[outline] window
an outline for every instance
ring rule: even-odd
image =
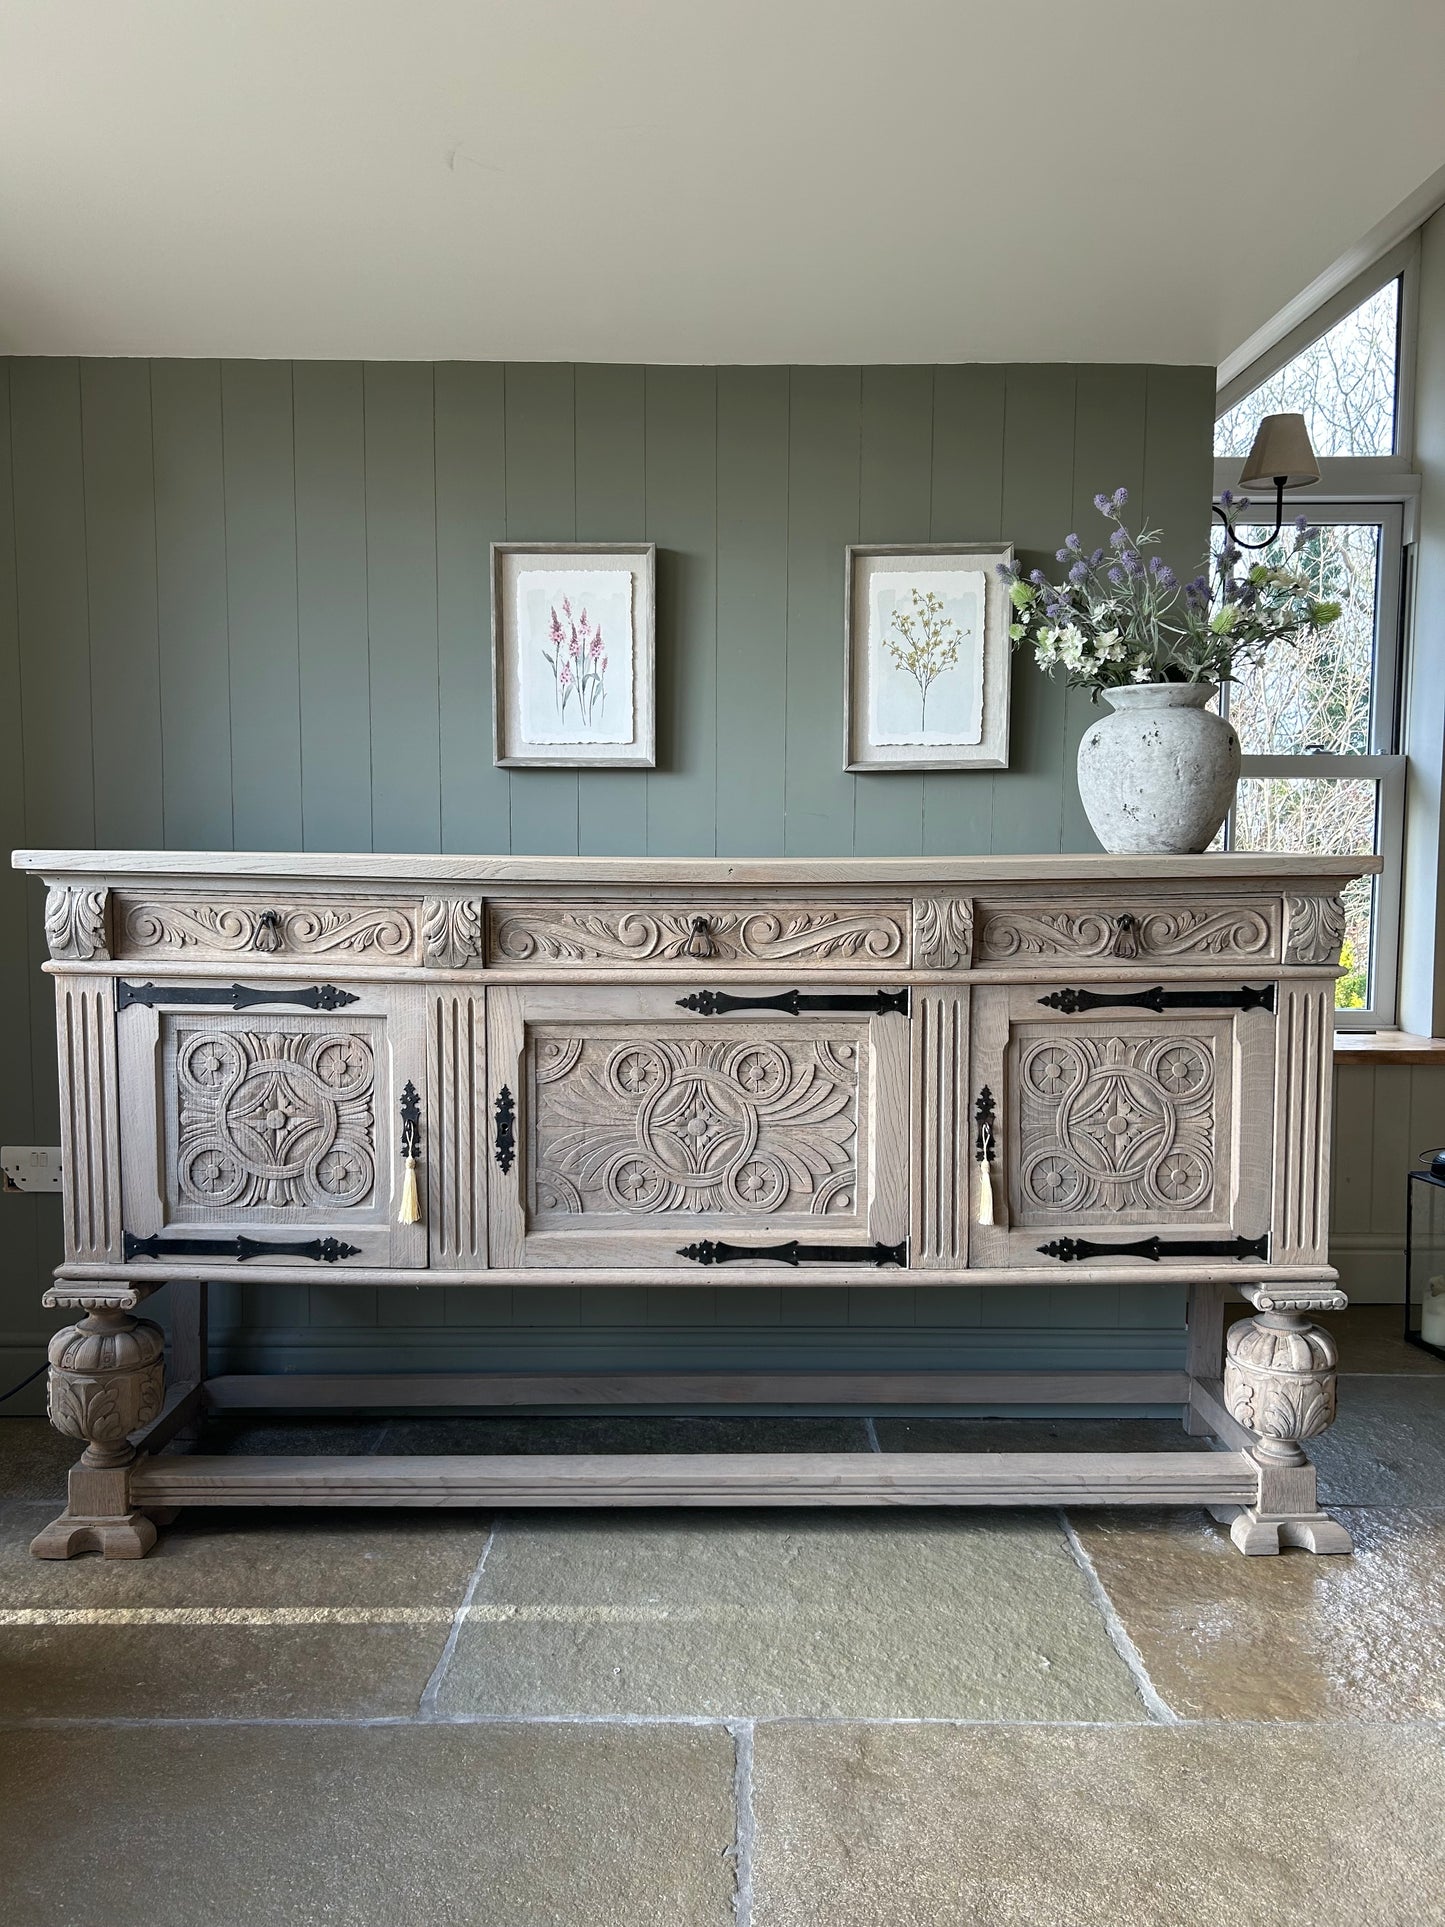
[[[1260,419],[1267,414],[1286,411],[1303,413],[1316,455],[1322,458],[1349,456],[1390,456],[1396,447],[1398,345],[1401,283],[1398,277],[1385,284],[1216,420],[1214,455],[1243,458],[1249,451]]]
[[[1325,633],[1284,649],[1225,688],[1220,704],[1240,734],[1244,762],[1237,803],[1223,835],[1229,849],[1382,855],[1384,873],[1355,883],[1346,894],[1345,969],[1336,990],[1337,1020],[1343,1028],[1375,1028],[1395,1023],[1406,762],[1397,752],[1405,523],[1403,501],[1386,499],[1396,469],[1401,280],[1398,276],[1373,292],[1218,418],[1216,456],[1242,458],[1264,414],[1289,410],[1303,412],[1322,468],[1322,485],[1287,500],[1288,514],[1304,513],[1315,533],[1300,559],[1321,598],[1341,603],[1342,618]],[[1360,500],[1329,490],[1332,458],[1379,457],[1380,485]],[[1282,559],[1294,549],[1288,520],[1277,548],[1260,559]],[[1270,530],[1240,524],[1241,541],[1260,542]],[[1360,487],[1360,463],[1347,464],[1352,490]],[[1220,460],[1215,484],[1233,485]],[[1224,534],[1215,524],[1215,552]]]

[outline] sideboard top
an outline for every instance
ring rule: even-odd
[[[396,886],[485,884],[759,886],[826,884],[982,888],[997,884],[1096,881],[1190,881],[1238,884],[1303,879],[1341,882],[1382,869],[1379,857],[1253,853],[1182,856],[1008,855],[917,858],[835,858],[615,857],[297,853],[166,850],[17,850],[11,859],[15,868],[47,878],[88,877],[112,883],[143,878],[218,880],[365,882]]]

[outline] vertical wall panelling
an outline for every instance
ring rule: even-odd
[[[433,369],[427,364],[368,364],[364,372],[366,440],[367,562],[371,690],[371,743],[374,847],[394,851],[439,851],[441,827]]]
[[[648,852],[660,855],[711,855],[716,849],[716,663],[716,452],[717,372],[710,368],[648,368],[646,375],[647,534],[657,545],[658,668],[657,673],[658,768],[647,777]]]
[[[150,369],[144,361],[92,360],[81,363],[81,409],[92,704],[94,717],[104,720],[94,736],[95,836],[104,847],[149,847],[164,836],[155,508],[151,427]]]
[[[932,449],[934,426],[934,370],[929,367],[865,368],[861,380],[860,485],[859,540],[866,543],[916,542],[931,524]],[[913,855],[922,853],[924,774],[902,773],[859,775],[855,788],[855,852],[860,855]]]
[[[237,845],[245,849],[297,847],[302,839],[299,671],[291,367],[288,363],[224,362],[221,372],[226,524],[226,579],[229,618],[233,817]]]
[[[983,541],[1012,539],[1003,526],[1002,498],[1005,377],[1001,367],[948,366],[935,369],[929,536],[930,541]],[[933,855],[981,853],[992,848],[995,778],[992,772],[934,772],[924,775],[924,854]]]
[[[435,368],[437,622],[439,659],[442,849],[478,853],[510,849],[510,774],[494,765],[492,751],[490,656],[490,547],[507,533],[503,370],[497,365],[444,363]]]
[[[1005,531],[1027,566],[1051,565],[1071,512],[1073,500],[1073,444],[1076,374],[1072,368],[1017,366],[1007,369],[1003,493]],[[1065,692],[1020,660],[1015,664],[1007,809],[995,809],[994,846],[999,851],[1049,851],[1061,848]]]
[[[213,361],[158,361],[151,364],[151,380],[164,786],[165,840],[170,847],[227,849],[234,846],[227,544],[220,369]]]
[[[363,376],[359,363],[294,363],[296,544],[303,838],[307,849],[328,851],[372,848],[372,692],[368,655],[367,563],[368,559]]]
[[[717,521],[717,850],[720,855],[782,855],[784,847],[787,704],[788,510],[788,370],[777,368],[726,368],[718,370]]]
[[[54,1005],[48,982],[34,974],[27,939],[27,898],[39,895],[24,877],[8,869],[0,879],[0,1008],[6,1015],[0,1026],[0,1142],[31,1142],[33,1103],[31,1021],[43,1027]],[[10,430],[11,362],[0,363],[0,855],[26,840],[21,690]],[[50,1199],[7,1198],[0,1268],[0,1366],[7,1386],[31,1368],[29,1360],[6,1349],[6,1333],[25,1334],[41,1329],[34,1284],[42,1272],[37,1238],[42,1218],[48,1235],[45,1256],[49,1263],[51,1243],[58,1242],[59,1219]],[[50,1080],[50,1057],[36,1055],[41,1077]]]
[[[645,428],[645,371],[640,367],[580,364],[575,371],[576,503],[576,540],[629,543],[643,538],[647,527]],[[646,848],[648,793],[647,777],[636,770],[601,770],[579,771],[579,850],[584,855],[626,854]]]
[[[788,552],[786,851],[787,855],[852,854],[855,778],[843,769],[843,547],[858,540],[860,371],[853,368],[797,367],[790,370]]]

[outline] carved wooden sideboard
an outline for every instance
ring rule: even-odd
[[[1333,988],[1344,924],[1339,892],[1373,860],[1258,856],[765,862],[22,851],[14,861],[48,883],[46,931],[57,994],[66,1254],[45,1303],[82,1315],[50,1345],[52,1422],[85,1444],[65,1513],[35,1540],[38,1555],[142,1555],[165,1512],[191,1504],[1192,1503],[1228,1516],[1242,1550],[1348,1551],[1345,1531],[1319,1511],[1303,1441],[1332,1422],[1334,1343],[1307,1314],[1344,1305],[1326,1250]],[[1176,1371],[1027,1373],[208,1376],[205,1285],[235,1273],[263,1281],[394,1286],[564,1282],[1059,1285],[1118,1281],[1188,1285],[1188,1353]],[[550,1404],[1173,1404],[1214,1452],[234,1459],[161,1449],[210,1408]],[[168,1387],[161,1330],[136,1310],[160,1286],[172,1294]],[[1234,1287],[1257,1313],[1231,1325],[1225,1351],[1223,1302]]]

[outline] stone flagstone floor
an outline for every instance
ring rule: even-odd
[[[183,1513],[141,1563],[33,1562],[26,1541],[58,1507],[71,1448],[38,1420],[0,1419],[0,1919],[9,1927],[702,1927],[1335,1927],[1414,1927],[1445,1921],[1445,1368],[1397,1341],[1395,1309],[1360,1308],[1337,1318],[1345,1363],[1339,1427],[1316,1445],[1323,1495],[1356,1536],[1353,1560],[1243,1559],[1205,1515],[1110,1512]],[[285,1451],[912,1449],[1196,1445],[1164,1422],[970,1421],[879,1416],[874,1419],[438,1419],[213,1424],[206,1449]]]

